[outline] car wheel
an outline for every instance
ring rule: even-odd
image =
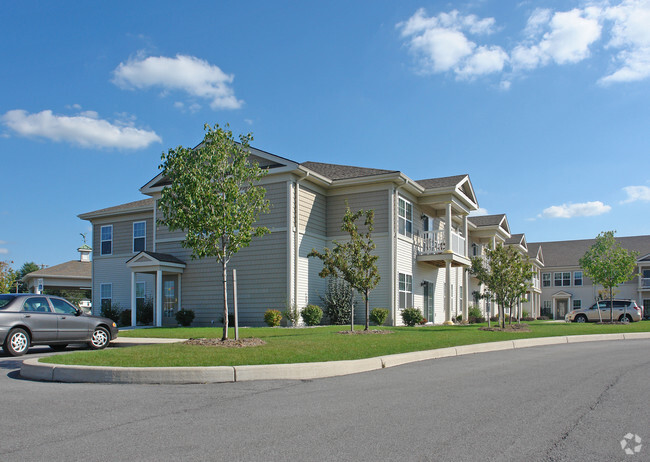
[[[619,318],[619,322],[626,323],[632,322],[633,321],[630,315],[628,314],[624,315],[621,315]]]
[[[50,348],[55,351],[64,351],[67,346],[67,344],[52,344],[54,345],[49,345]]]
[[[579,323],[583,323],[587,322],[587,320],[586,316],[582,315],[578,315],[575,319],[575,322]]]
[[[90,348],[95,350],[102,349],[106,347],[110,341],[110,335],[108,331],[103,327],[97,327],[94,331],[92,335],[91,340],[88,344]]]
[[[5,341],[4,349],[9,355],[14,356],[19,356],[24,354],[28,350],[30,343],[30,338],[28,333],[24,329],[20,328],[15,328],[10,331]]]

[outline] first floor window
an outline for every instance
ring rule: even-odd
[[[542,316],[546,316],[550,318],[552,317],[552,301],[543,301],[542,303],[541,314]]]
[[[111,307],[112,301],[112,284],[109,283],[105,284],[100,284],[100,307],[103,309]]]
[[[399,198],[398,205],[398,233],[408,237],[412,237],[413,227],[413,207],[411,203],[403,198]]]
[[[551,274],[549,273],[543,273],[542,276],[542,286],[545,287],[550,287],[551,285]]]
[[[580,310],[581,308],[581,300],[577,299],[579,300],[574,299],[572,304],[573,306],[573,310]]]
[[[410,308],[414,307],[413,306],[412,277],[412,275],[402,274],[404,273],[399,273],[399,309]]]
[[[143,308],[145,300],[145,292],[146,286],[145,282],[137,282],[135,283],[136,295],[136,304],[137,310],[141,310]]]

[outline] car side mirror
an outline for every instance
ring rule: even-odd
[[[84,313],[83,312],[81,309],[77,308],[75,316],[80,316]]]

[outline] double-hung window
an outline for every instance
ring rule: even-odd
[[[146,247],[146,224],[145,220],[140,222],[133,222],[133,252],[137,252],[144,251]]]
[[[100,232],[100,248],[101,246],[100,255],[112,255],[113,231],[113,225],[106,225],[101,227]]]
[[[580,310],[581,308],[581,300],[577,299],[579,300],[574,299],[572,304],[573,310]]]
[[[558,287],[563,286],[570,286],[571,284],[571,273],[569,272],[557,272],[555,273],[554,274],[554,286]]]
[[[412,275],[402,274],[404,273],[399,273],[399,309],[412,308],[413,306]]]
[[[144,306],[146,293],[145,288],[146,290],[146,286],[145,282],[140,281],[142,282],[136,282],[135,284],[136,298],[136,306],[138,310],[141,310]]]
[[[102,309],[110,307],[112,303],[112,283],[101,283],[100,286],[100,306]]]
[[[576,286],[582,286],[583,284],[583,272],[581,271],[575,271],[573,274],[573,285]]]
[[[413,208],[412,204],[408,201],[400,197],[398,201],[398,233],[408,237],[412,237],[413,227]]]
[[[551,273],[543,273],[542,276],[542,287],[551,287]]]

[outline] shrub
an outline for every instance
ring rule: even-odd
[[[136,315],[138,324],[144,325],[153,324],[153,312],[154,314],[153,305],[153,298],[145,298],[141,303],[138,299],[137,304]]]
[[[319,324],[323,316],[323,312],[321,308],[315,305],[307,305],[302,311],[301,315],[304,322],[309,326],[314,326]]]
[[[468,322],[471,324],[478,323],[483,323],[487,320],[482,316],[469,316],[468,318]]]
[[[523,321],[529,322],[531,321],[535,321],[535,318],[533,317],[527,316],[520,319]]]
[[[183,309],[176,312],[175,317],[178,323],[185,327],[190,326],[194,319],[195,315],[194,311],[186,309]]]
[[[497,315],[490,317],[490,321],[493,322],[498,322],[499,320],[499,316]]]
[[[527,312],[528,311],[522,310],[521,316],[522,320],[523,318],[527,318],[530,317],[529,313]]]
[[[482,317],[482,315],[481,311],[478,307],[472,306],[474,307],[469,308],[468,313],[468,318],[475,317],[473,318],[478,318]]]
[[[277,310],[273,309],[269,309],[265,312],[264,316],[264,320],[266,324],[270,327],[274,327],[279,326],[282,318],[282,314]]]
[[[461,322],[462,320],[462,313],[461,315],[457,315],[455,319],[456,322]]]
[[[126,309],[120,312],[119,321],[118,325],[121,327],[126,326],[131,326],[131,313],[132,313],[131,309]]]
[[[420,325],[425,325],[427,323],[427,319],[424,317],[422,317],[419,322]]]
[[[547,316],[539,316],[538,315],[537,320],[549,320],[549,317]]]
[[[418,309],[414,308],[406,308],[402,310],[401,315],[403,321],[407,326],[412,327],[421,322],[423,318],[422,312]]]
[[[102,317],[106,317],[112,320],[118,324],[120,320],[120,316],[122,309],[119,303],[108,301],[102,305],[100,313]]]
[[[370,320],[378,326],[382,326],[388,317],[389,311],[388,309],[380,308],[375,308],[370,311]]]
[[[300,319],[300,315],[301,311],[295,303],[287,304],[286,309],[281,313],[291,324],[295,328],[298,324]]]
[[[324,304],[325,312],[331,324],[336,325],[342,325],[349,324],[351,320],[351,309],[355,302],[355,298],[354,293],[350,285],[342,279],[330,277],[328,283],[327,291],[324,297],[320,297]]]

